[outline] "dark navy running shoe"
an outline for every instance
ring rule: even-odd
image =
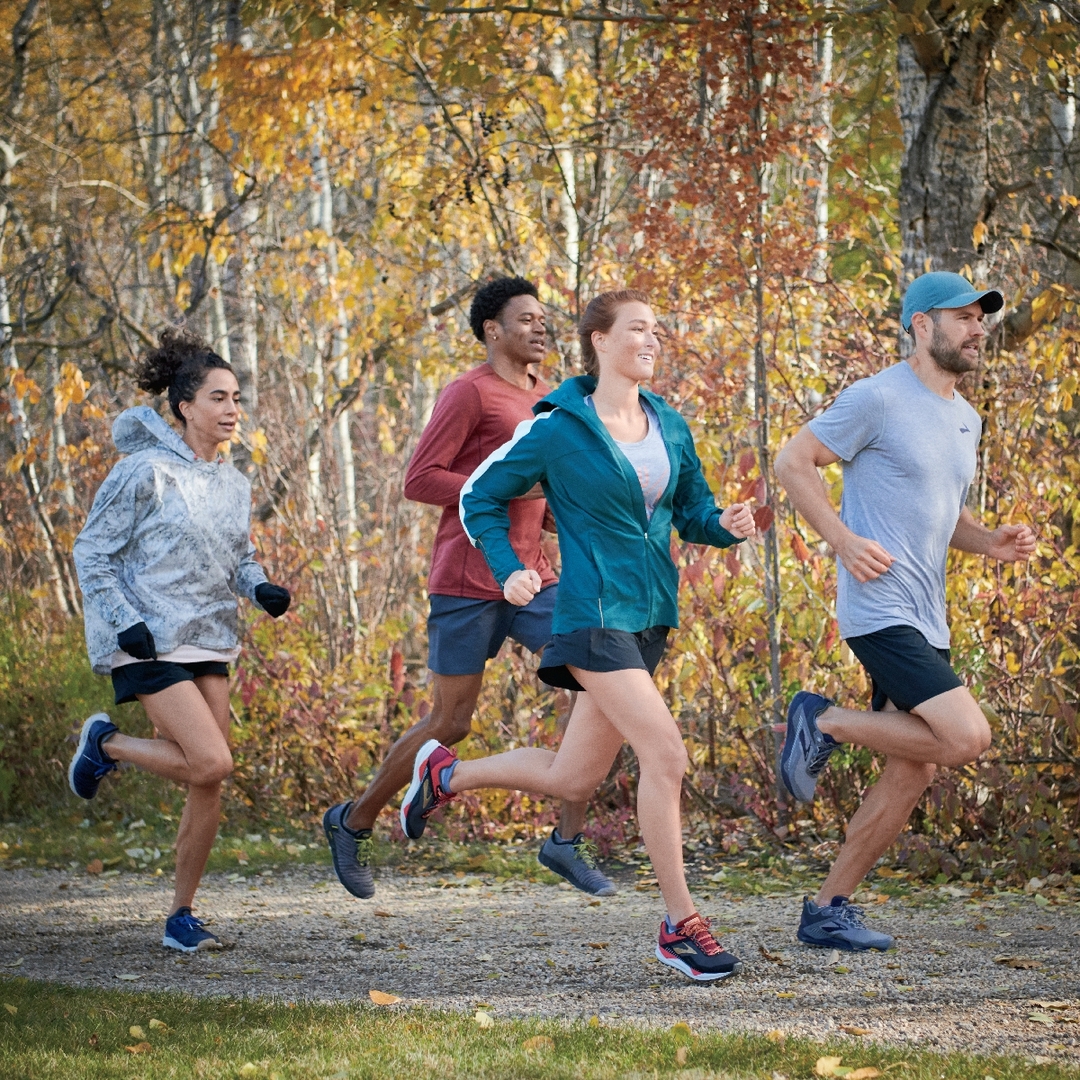
[[[117,768],[117,763],[103,750],[101,742],[119,730],[105,713],[98,713],[91,716],[84,722],[76,751],[70,763],[68,771],[69,786],[76,795],[86,800],[93,799],[96,795],[101,778]]]
[[[710,923],[696,912],[669,930],[666,917],[661,924],[656,956],[661,963],[673,968],[695,981],[716,981],[741,971],[742,964],[734,955],[725,951],[709,929]]]
[[[800,690],[793,698],[788,709],[786,736],[778,768],[784,785],[796,800],[810,803],[814,797],[817,779],[832,753],[840,745],[832,737],[820,731],[815,718],[835,702],[823,696]]]
[[[425,742],[416,755],[414,761],[413,779],[407,791],[400,810],[400,819],[403,831],[409,839],[418,839],[425,830],[427,818],[437,809],[453,800],[454,794],[444,789],[441,785],[449,777],[444,777],[444,770],[455,766],[458,759],[455,751],[433,739]]]
[[[893,946],[892,936],[870,930],[863,921],[864,913],[862,909],[852,904],[844,897],[833,897],[832,904],[819,907],[806,896],[797,937],[805,944],[848,951],[862,951],[871,950],[886,951]]]
[[[371,866],[373,850],[372,830],[368,829],[356,831],[351,830],[344,824],[351,807],[351,801],[333,806],[327,810],[322,819],[324,831],[332,856],[335,871],[341,883],[349,893],[364,900],[374,896],[375,888]]]
[[[185,952],[193,952],[224,949],[225,945],[214,935],[204,928],[204,923],[192,914],[190,907],[181,907],[167,919],[162,946]]]
[[[571,840],[564,840],[556,828],[545,842],[537,856],[541,865],[564,878],[578,889],[591,895],[606,897],[617,894],[616,885],[597,868],[595,845],[580,832]]]

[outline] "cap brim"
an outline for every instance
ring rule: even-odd
[[[985,314],[992,314],[1002,309],[1004,305],[1004,297],[999,291],[991,289],[979,292],[973,291],[951,299],[946,302],[937,303],[935,307],[942,309],[957,309],[978,302]]]

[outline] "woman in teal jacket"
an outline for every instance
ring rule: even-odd
[[[460,513],[467,535],[483,552],[508,601],[524,606],[541,587],[539,575],[523,566],[510,545],[508,505],[540,484],[558,525],[562,570],[551,641],[544,651],[539,674],[548,684],[582,690],[558,753],[538,748],[521,748],[486,758],[458,762],[455,753],[432,740],[420,749],[400,817],[407,836],[418,838],[430,813],[461,791],[487,787],[517,789],[585,801],[607,774],[624,740],[630,743],[639,760],[638,817],[667,908],[656,952],[658,959],[698,982],[720,979],[738,970],[739,961],[719,945],[691,900],[683,869],[680,794],[688,759],[678,727],[652,680],[670,629],[678,626],[678,573],[669,553],[672,526],[688,542],[726,547],[754,534],[753,514],[741,503],[720,511],[703,476],[688,425],[676,411],[640,385],[650,379],[659,349],[656,321],[643,293],[624,290],[599,296],[589,304],[579,330],[587,375],[568,380],[535,407],[536,418],[520,424],[513,438],[478,467],[461,492]]]

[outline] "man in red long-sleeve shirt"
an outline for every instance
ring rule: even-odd
[[[546,317],[535,286],[522,278],[501,278],[488,282],[476,293],[470,311],[470,325],[487,352],[486,362],[450,383],[441,393],[407,470],[404,495],[410,499],[444,507],[433,548],[428,587],[431,608],[428,622],[429,666],[432,672],[433,704],[431,714],[405,732],[392,746],[378,772],[358,799],[331,807],[322,819],[338,876],[347,891],[364,899],[375,895],[371,868],[372,830],[380,810],[410,781],[415,754],[430,739],[453,746],[469,734],[487,660],[494,658],[508,636],[538,654],[549,640],[558,581],[540,545],[547,504],[539,486],[509,506],[511,544],[524,565],[540,574],[542,589],[526,607],[507,603],[481,552],[470,544],[458,516],[459,493],[469,476],[489,455],[511,439],[519,422],[533,418],[532,406],[548,393],[548,387],[531,371],[547,354]],[[583,836],[586,804],[564,803],[559,826],[540,850],[539,861],[582,890],[597,895],[611,895],[616,889],[596,866],[590,843]]]

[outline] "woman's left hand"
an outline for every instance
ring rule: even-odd
[[[756,527],[753,514],[748,504],[742,503],[736,503],[725,509],[720,516],[720,525],[734,536],[741,539],[752,537],[756,534]]]

